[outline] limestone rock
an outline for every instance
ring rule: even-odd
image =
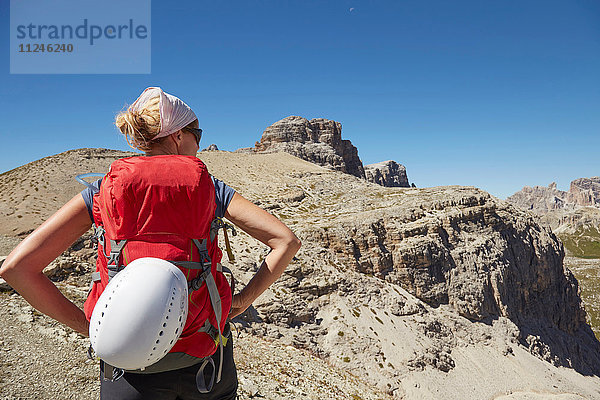
[[[341,171],[362,178],[366,178],[362,163],[358,156],[358,150],[350,141],[341,139],[342,123],[322,118],[308,119],[298,116],[289,116],[277,122],[266,128],[260,141],[255,144],[255,152],[285,152],[319,165]]]
[[[325,232],[315,232],[312,237],[343,257],[345,262],[359,272],[371,274],[401,286],[430,305],[450,304],[461,315],[473,320],[482,320],[489,317],[505,316],[517,321],[544,315],[566,332],[574,332],[585,319],[577,295],[577,287],[572,285],[572,276],[562,269],[563,249],[561,243],[551,231],[541,226],[531,217],[504,202],[496,201],[485,192],[451,189],[437,190],[427,190],[431,196],[411,196],[411,202],[399,202],[377,213],[366,212],[352,215],[351,219],[341,219]]]
[[[0,292],[3,291],[8,291],[12,290],[12,288],[4,279],[0,278]]]
[[[538,214],[542,214],[553,210],[560,209],[565,207],[566,199],[568,193],[557,189],[555,181],[547,187],[537,186],[532,187],[526,186],[520,191],[507,198],[507,201],[520,208],[528,210]]]
[[[594,177],[590,178],[580,178],[571,182],[566,201],[579,206],[593,206],[600,207],[600,177]]]
[[[210,145],[206,148],[202,150],[202,152],[209,151],[217,151],[219,150],[216,144],[212,144]]]
[[[407,176],[405,166],[397,163],[394,161],[390,160],[364,166],[366,180],[387,187],[410,187]]]
[[[12,287],[2,278],[0,278],[0,292],[4,291],[8,291],[12,290]],[[0,265],[1,267],[6,258],[6,256],[1,256],[0,259]]]
[[[578,207],[587,206],[600,207],[600,177],[592,177],[590,178],[580,178],[572,181],[568,191],[564,191],[558,190],[554,182],[547,187],[535,186],[533,188],[526,186],[520,191],[507,198],[508,201],[521,208],[533,211],[538,214],[543,214],[550,211],[566,208],[573,210]]]
[[[600,177],[574,179],[570,185],[569,191],[558,191],[554,182],[547,188],[536,187],[532,188],[527,187],[506,199],[517,206],[532,211],[540,216],[540,220],[552,229],[555,233],[559,234],[564,243],[569,255],[584,257],[599,257],[598,245],[600,234]]]

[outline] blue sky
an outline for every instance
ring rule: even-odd
[[[0,131],[4,144],[0,149],[0,173],[40,158],[79,147],[128,148],[112,123],[116,113],[134,100],[145,87],[157,86],[184,99],[195,111],[204,130],[203,146],[215,142],[222,151],[252,146],[268,125],[287,116],[322,117],[342,122],[342,137],[353,141],[364,164],[392,159],[406,166],[410,181],[421,187],[456,184],[477,186],[502,199],[528,185],[546,185],[555,180],[562,190],[575,178],[600,175],[600,3],[594,0],[544,1],[290,1],[276,0],[214,2],[184,0],[152,3],[152,73],[148,75],[9,75],[9,2],[0,1],[0,19],[5,32],[0,43],[2,58],[0,109],[3,122]]]

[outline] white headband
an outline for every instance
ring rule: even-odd
[[[167,136],[181,129],[198,118],[191,109],[191,108],[178,98],[165,92],[160,87],[147,87],[129,109],[132,112],[139,111],[144,107],[148,100],[158,96],[160,97],[159,103],[160,117],[160,132],[152,139],[156,139]]]

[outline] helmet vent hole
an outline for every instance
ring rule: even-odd
[[[165,323],[163,323],[163,327],[166,327],[168,325]]]
[[[105,316],[104,315],[104,312],[101,312],[101,317]]]
[[[163,336],[164,332],[164,331],[161,330],[159,333],[159,336]]]
[[[157,344],[161,343],[160,342],[157,338],[156,343]]]
[[[171,313],[171,309],[169,307],[168,312]]]
[[[178,327],[175,331],[175,334],[177,334],[179,330],[179,329]]]
[[[171,340],[170,343],[171,346],[173,344],[173,340]]]
[[[152,347],[154,348],[151,350],[155,351],[156,349],[156,347]]]
[[[172,301],[170,304],[171,308],[173,305]]]

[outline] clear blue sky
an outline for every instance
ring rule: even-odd
[[[154,1],[152,5],[152,75],[9,75],[8,1],[0,1],[2,71],[0,75],[0,103],[1,123],[0,173],[40,158],[74,148],[97,147],[128,149],[112,124],[114,115],[148,86],[158,86],[182,98],[195,110],[204,131],[203,144],[216,143],[221,150],[252,146],[267,125],[287,116],[322,117],[342,122],[343,138],[352,140],[364,164],[392,159],[406,166],[410,181],[419,187],[456,184],[477,186],[503,199],[526,185],[546,185],[555,180],[562,190],[576,177],[600,176],[600,2],[595,0],[535,1],[366,1],[249,0],[239,1]]]

